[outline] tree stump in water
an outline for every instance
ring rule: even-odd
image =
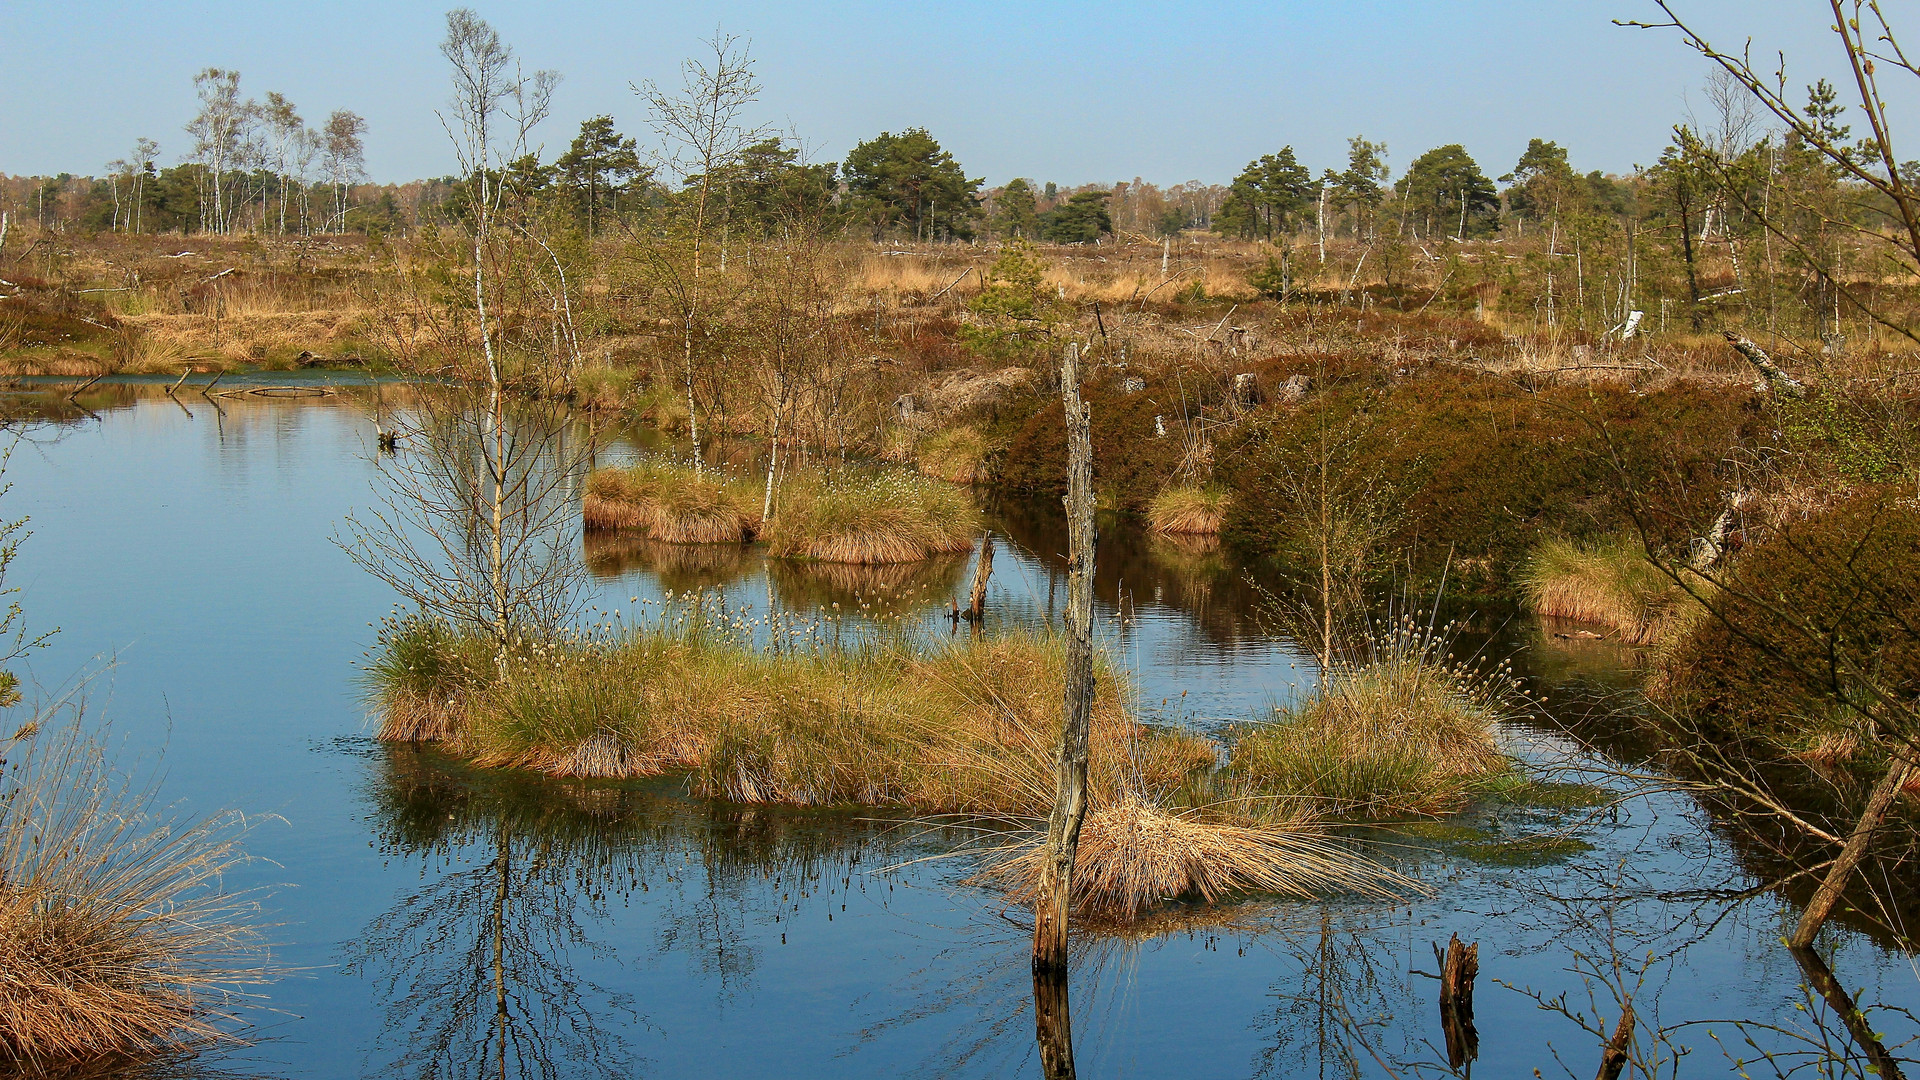
[[[970,604],[962,616],[969,621],[978,625],[984,618],[987,586],[992,570],[993,546],[990,533],[983,540],[970,594]]]

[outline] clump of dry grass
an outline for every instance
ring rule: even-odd
[[[1652,644],[1663,640],[1676,626],[1685,593],[1630,540],[1612,537],[1585,544],[1553,538],[1534,549],[1518,575],[1526,605],[1537,614],[1602,626],[1628,644]]]
[[[1156,532],[1172,535],[1217,535],[1221,530],[1231,500],[1226,492],[1214,488],[1194,486],[1177,486],[1161,492],[1150,501],[1147,510],[1148,525]]]
[[[655,625],[520,649],[501,674],[472,640],[432,621],[391,621],[366,676],[376,705],[388,713],[381,738],[406,742],[420,727],[408,714],[429,701],[452,721],[433,733],[449,750],[482,765],[520,767],[556,775],[634,777],[685,769],[701,794],[744,802],[902,806],[929,812],[1031,819],[1051,804],[1064,665],[1063,649],[1052,639],[1024,636],[920,646],[900,641],[865,641],[848,647],[769,650],[752,644],[752,627],[742,617],[703,601],[674,607]],[[1095,703],[1091,785],[1102,799],[1112,799],[1137,780],[1170,790],[1218,759],[1206,740],[1138,725],[1126,712],[1123,683],[1108,672]]]
[[[1234,893],[1265,893],[1301,899],[1336,892],[1390,900],[1418,890],[1416,883],[1329,836],[1324,825],[1305,814],[1257,823],[1226,820],[1205,808],[1175,811],[1130,792],[1089,812],[1079,838],[1072,881],[1072,901],[1083,917],[1129,922],[1161,901],[1186,899],[1212,902]],[[1026,840],[992,853],[976,880],[1005,887],[1011,903],[1032,903],[1044,858],[1044,833]]]
[[[960,426],[938,432],[921,441],[914,452],[919,472],[937,479],[958,484],[977,484],[987,481],[986,459],[987,445],[984,437],[976,428]]]
[[[151,818],[151,796],[111,769],[100,742],[85,733],[74,708],[44,729],[30,724],[0,746],[11,760],[0,801],[0,1060],[33,1074],[105,1059],[139,1058],[223,1038],[233,1022],[239,987],[264,980],[254,902],[219,891],[220,875],[241,860],[237,821],[225,818],[177,828]]]
[[[1482,785],[1513,767],[1496,742],[1497,727],[1519,692],[1505,664],[1487,668],[1452,661],[1445,653],[1445,641],[1404,620],[1369,637],[1369,655],[1357,660],[1338,660],[1323,673],[1321,685],[1306,700],[1278,711],[1273,720],[1240,730],[1230,753],[1229,771],[1233,781],[1250,795],[1271,794],[1305,797],[1328,811],[1372,817],[1439,814],[1459,810]]]
[[[647,537],[669,543],[739,543],[751,538],[758,526],[757,509],[747,483],[713,470],[701,475],[683,467],[657,462],[647,462],[628,467],[598,469],[589,476],[583,501],[583,523],[588,530],[634,530]]]
[[[979,514],[966,491],[908,474],[888,472],[877,474],[842,473],[830,476],[795,476],[782,488],[778,509],[763,531],[773,557],[862,564],[901,563],[969,550],[979,529]]]

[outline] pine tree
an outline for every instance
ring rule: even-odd
[[[642,172],[634,138],[622,136],[615,130],[610,116],[602,115],[583,122],[578,135],[569,148],[555,163],[560,185],[569,193],[580,216],[585,221],[589,235],[597,235],[601,209],[618,210],[614,197]]]

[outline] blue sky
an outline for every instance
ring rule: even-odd
[[[974,174],[994,185],[1016,175],[1069,183],[1142,178],[1161,183],[1229,180],[1247,160],[1290,143],[1313,169],[1341,163],[1350,134],[1387,142],[1396,175],[1425,148],[1461,141],[1492,176],[1508,171],[1531,136],[1561,141],[1578,168],[1623,171],[1653,160],[1707,71],[1673,33],[1613,27],[1611,19],[1657,17],[1649,0],[1528,0],[1158,3],[1000,3],[851,0],[699,3],[479,2],[473,4],[529,66],[562,72],[553,118],[539,132],[551,160],[586,117],[609,112],[621,129],[649,142],[645,113],[629,82],[676,79],[676,65],[718,27],[750,38],[764,91],[755,119],[799,133],[816,160],[838,160],[851,145],[880,131],[925,125]],[[0,173],[95,172],[143,135],[158,140],[167,163],[186,151],[194,72],[208,65],[239,68],[246,94],[287,93],[311,123],[349,107],[369,119],[367,165],[374,180],[402,180],[451,172],[452,154],[434,113],[448,94],[440,41],[445,5],[339,0],[324,3],[5,0],[0,18]],[[1793,85],[1842,73],[1825,2],[1679,0],[1680,9],[1729,48],[1750,37],[1757,58],[1784,48]]]

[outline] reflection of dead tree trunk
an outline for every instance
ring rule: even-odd
[[[1032,965],[1036,982],[1036,1014],[1047,1077],[1074,1076],[1069,1043],[1065,1057],[1045,1058],[1050,1031],[1063,1035],[1067,1030],[1065,987],[1071,884],[1080,830],[1086,813],[1090,718],[1094,689],[1092,658],[1092,591],[1095,547],[1089,410],[1081,398],[1078,346],[1068,345],[1062,367],[1062,391],[1068,443],[1068,491],[1065,499],[1069,532],[1064,722],[1056,769],[1056,799],[1050,815],[1047,842],[1036,895]],[[1058,979],[1058,998],[1042,991],[1042,983]]]
[[[1816,951],[1809,948],[1789,946],[1789,950],[1807,978],[1810,986],[1817,991],[1843,1022],[1851,1035],[1867,1056],[1874,1073],[1883,1080],[1902,1080],[1903,1074],[1895,1057],[1890,1053],[1865,1016]]]
[[[1841,851],[1804,912],[1788,942],[1790,947],[1802,949],[1811,947],[1814,937],[1831,913],[1851,875],[1865,855],[1872,840],[1892,808],[1913,768],[1910,762],[1896,753],[1885,774],[1873,790],[1866,806]]]
[[[1473,1016],[1473,984],[1478,972],[1478,946],[1462,944],[1457,935],[1452,935],[1444,953],[1436,943],[1434,949],[1440,968],[1440,1012],[1450,1067],[1458,1072],[1478,1056],[1478,1038]]]
[[[493,963],[496,1033],[496,1075],[505,1080],[507,1076],[506,1054],[509,1037],[509,1022],[505,954],[506,919],[511,867],[511,835],[504,818],[499,828],[497,865],[498,875],[493,908]]]
[[[1038,1044],[1042,1063],[1042,1075],[1050,1080],[1075,1077],[1075,1069],[1071,1038],[1068,980],[1065,969],[1042,971],[1037,965],[1034,970],[1034,986]]]
[[[1635,1019],[1631,1002],[1622,1004],[1622,1013],[1616,1029],[1603,1054],[1597,1080],[1617,1080],[1628,1060]]]

